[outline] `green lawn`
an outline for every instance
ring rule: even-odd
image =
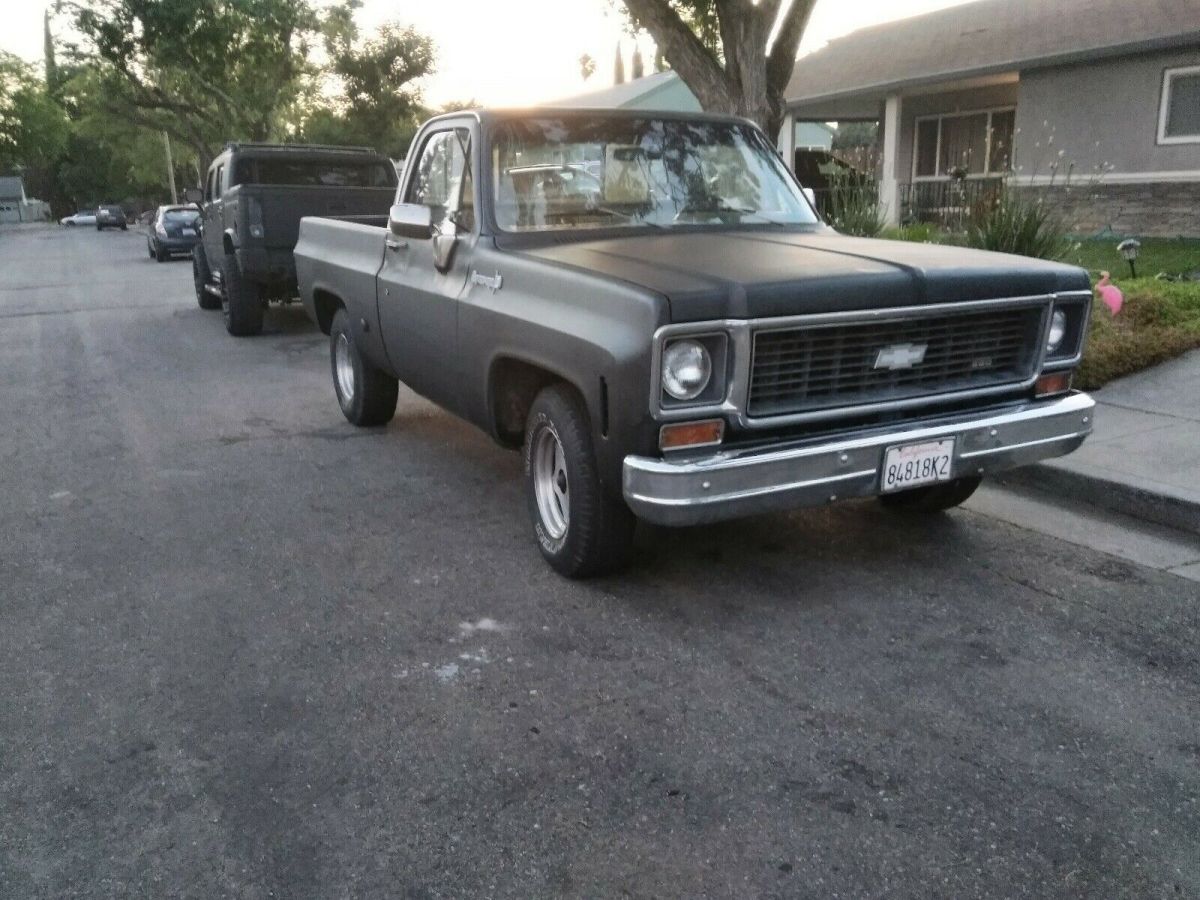
[[[1138,275],[1152,277],[1160,273],[1175,275],[1191,272],[1200,271],[1200,240],[1143,238],[1136,264]],[[1129,265],[1117,251],[1118,239],[1102,240],[1092,239],[1078,242],[1063,260],[1087,268],[1097,277],[1100,271],[1107,270],[1112,274],[1114,280],[1130,278]],[[1200,291],[1200,281],[1196,287]]]

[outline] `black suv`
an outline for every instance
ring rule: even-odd
[[[197,301],[203,309],[222,308],[230,335],[254,335],[262,330],[264,305],[270,300],[290,300],[297,295],[294,254],[301,218],[308,216],[385,216],[394,198],[397,181],[395,167],[387,157],[366,148],[301,145],[230,143],[209,167],[201,208],[202,242],[192,254]]]
[[[124,211],[119,205],[103,205],[98,208],[96,218],[96,229],[100,231],[106,228],[119,228],[123,231],[127,230],[127,223]]]

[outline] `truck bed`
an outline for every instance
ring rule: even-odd
[[[235,186],[226,193],[226,221],[244,222],[239,207],[251,196],[258,200],[262,209],[266,249],[290,250],[297,242],[301,217],[309,216],[357,217],[361,216],[382,217],[382,223],[386,223],[386,215],[395,194],[395,187],[365,188],[245,184]]]
[[[336,218],[306,216],[299,222],[299,237],[294,253],[300,295],[311,318],[319,322],[313,301],[314,294],[322,291],[340,297],[352,314],[374,322],[376,318],[376,278],[383,262],[387,216]]]

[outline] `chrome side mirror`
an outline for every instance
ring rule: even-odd
[[[185,188],[184,193],[184,202],[199,207],[203,201],[203,192],[198,188]]]
[[[430,237],[432,228],[432,215],[431,208],[422,204],[401,203],[392,206],[389,211],[388,223],[390,231],[394,236],[426,240]]]
[[[458,241],[458,230],[456,224],[447,217],[434,229],[433,240],[434,262],[437,269],[444,271],[450,267],[453,257],[454,250]]]

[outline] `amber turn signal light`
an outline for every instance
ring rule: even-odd
[[[1050,374],[1043,374],[1035,383],[1034,392],[1036,397],[1041,397],[1065,393],[1071,389],[1072,372],[1059,372]]]
[[[665,450],[678,449],[719,444],[723,440],[724,422],[721,418],[706,421],[664,425],[660,431],[660,449]]]

